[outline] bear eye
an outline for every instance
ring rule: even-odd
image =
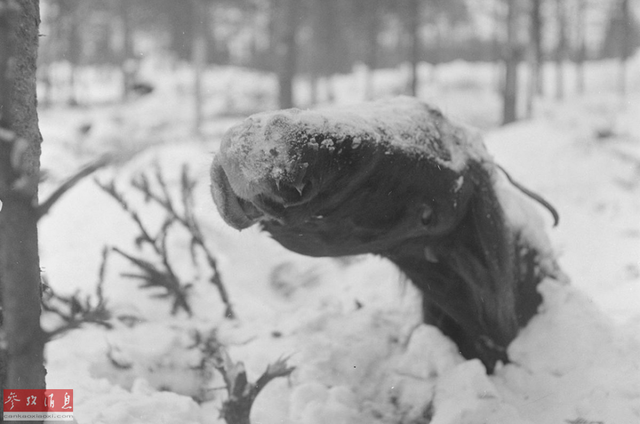
[[[424,226],[428,226],[433,223],[434,217],[433,208],[427,205],[424,205],[422,210],[420,220],[421,218],[421,222]]]

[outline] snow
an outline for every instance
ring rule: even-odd
[[[616,130],[621,136],[603,140],[594,139],[593,135],[599,128],[598,113],[584,111],[583,121],[576,122],[576,117],[562,114],[546,122],[524,122],[488,135],[485,141],[497,162],[505,166],[514,178],[547,198],[560,212],[560,225],[548,232],[558,253],[561,266],[574,282],[589,294],[618,321],[624,322],[636,314],[640,303],[640,288],[638,281],[640,242],[637,231],[640,200],[638,193],[638,162],[630,155],[619,155],[618,149],[625,148],[637,155],[640,148],[636,138],[630,134],[634,127]],[[640,111],[636,105],[628,114],[640,117]],[[622,123],[626,116],[621,114],[617,121]],[[577,106],[569,111],[575,113]]]
[[[284,175],[294,175],[301,166],[301,158],[289,156],[291,145],[300,142],[330,151],[342,148],[359,149],[363,141],[370,145],[376,145],[389,151],[397,149],[409,154],[427,155],[443,167],[460,171],[468,162],[469,156],[478,159],[487,156],[478,136],[466,137],[462,135],[462,129],[443,118],[438,110],[412,97],[400,96],[362,104],[311,110],[290,109],[285,111],[263,112],[249,117],[229,131],[223,139],[221,152],[229,157],[243,157],[243,161],[228,168],[225,172],[244,176],[229,179],[235,192],[242,197],[249,198],[256,183],[266,180],[280,178]],[[246,185],[239,185],[237,180],[246,181]],[[355,141],[351,144],[346,144],[346,139]]]
[[[204,130],[204,141],[192,135],[184,94],[169,87],[120,108],[108,106],[85,109],[54,108],[42,111],[43,163],[49,175],[41,190],[44,195],[74,169],[96,155],[117,148],[132,158],[95,174],[103,182],[113,178],[151,226],[162,223],[162,212],[143,202],[128,186],[128,180],[159,162],[172,188],[178,186],[180,166],[187,162],[198,179],[196,211],[216,257],[239,319],[226,320],[216,291],[207,281],[196,281],[192,302],[195,317],[170,316],[170,304],[153,298],[119,274],[131,270],[129,263],[114,256],[109,259],[104,289],[115,317],[113,330],[88,325],[47,343],[48,387],[74,389],[77,423],[221,423],[219,408],[225,396],[221,377],[214,371],[199,372],[204,354],[197,346],[197,337],[214,337],[226,347],[232,360],[244,362],[250,381],[255,381],[270,363],[284,357],[297,368],[290,377],[271,381],[255,400],[251,422],[269,424],[430,422],[440,424],[482,423],[503,424],[554,424],[568,422],[631,424],[640,422],[640,181],[640,94],[636,71],[624,104],[611,91],[606,62],[589,68],[588,95],[571,97],[562,103],[546,101],[537,105],[535,118],[485,133],[488,151],[516,180],[547,198],[561,213],[560,225],[555,229],[543,208],[537,217],[518,214],[519,193],[505,194],[513,220],[537,219],[547,232],[534,235],[550,239],[571,284],[548,280],[539,287],[544,299],[540,311],[509,347],[510,363],[498,367],[489,377],[478,360],[463,360],[453,343],[435,328],[421,323],[419,294],[389,262],[373,257],[335,259],[303,257],[287,251],[254,227],[239,233],[224,225],[208,195],[208,166],[224,132],[239,120],[227,117],[212,117]],[[134,253],[135,226],[113,201],[88,178],[66,195],[42,221],[40,231],[42,267],[49,284],[59,292],[94,292],[103,245],[116,246]],[[482,84],[467,83],[490,78],[489,65],[457,63],[438,67],[445,85],[424,85],[424,97],[468,124],[495,122],[494,100],[482,102],[488,92],[474,98]],[[190,264],[187,239],[179,235],[173,241],[179,270],[189,280],[205,274]],[[337,78],[338,99],[354,98],[357,74]],[[233,71],[218,69],[220,81],[246,81],[248,87],[268,83]],[[376,85],[381,91],[397,82],[400,71],[385,70],[376,75]],[[209,104],[212,113],[224,110],[216,101]],[[84,135],[77,128],[89,122],[92,129]],[[211,93],[225,86],[210,82]]]
[[[547,234],[547,227],[540,211],[531,208],[530,205],[532,200],[507,180],[506,176],[498,171],[495,184],[497,188],[496,192],[500,203],[505,212],[506,218],[509,222],[510,228],[516,228],[521,236],[543,256],[540,260],[544,261],[545,259],[552,262],[556,252],[554,250]],[[549,270],[553,270],[553,266],[549,263],[550,267]]]

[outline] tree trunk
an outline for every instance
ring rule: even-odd
[[[319,104],[319,83],[320,81],[318,75],[312,70],[310,73],[309,77],[310,91],[310,95],[309,104],[313,106]]]
[[[503,92],[503,124],[507,124],[517,120],[517,89],[518,77],[517,73],[518,63],[518,47],[516,21],[517,17],[516,8],[516,0],[509,0],[507,6],[508,7],[506,24],[507,28],[507,34],[504,83]]]
[[[123,80],[123,92],[122,97],[124,101],[128,100],[135,77],[135,70],[132,61],[134,56],[130,14],[131,14],[131,5],[130,0],[120,0],[119,7],[120,17],[122,24],[122,45],[120,63]]]
[[[37,215],[36,211],[37,183],[18,189],[15,185],[18,178],[27,175],[32,183],[38,179],[41,136],[37,125],[36,96],[36,64],[38,40],[39,5],[37,0],[0,0],[0,112],[0,127],[11,130],[27,141],[27,148],[20,162],[24,168],[17,171],[9,158],[16,143],[0,142],[0,198],[2,205],[0,212],[0,279],[2,291],[3,331],[6,342],[6,372],[3,383],[4,389],[43,389],[45,385],[45,370],[43,360],[44,336],[40,324],[40,276],[37,237]],[[14,63],[14,72],[4,72],[11,56]],[[19,4],[19,10],[11,17],[8,11],[12,4]]]
[[[566,53],[567,42],[566,31],[566,12],[564,2],[564,0],[556,0],[557,12],[558,38],[556,49],[556,99],[560,100],[564,98],[564,64]]]
[[[437,72],[438,66],[444,59],[443,53],[445,50],[444,42],[443,25],[438,21],[435,26],[435,50],[434,55],[432,61],[432,68],[430,76],[431,82],[432,84],[436,84],[438,79],[438,74]]]
[[[345,42],[342,36],[342,28],[340,25],[340,2],[336,0],[314,0],[309,6],[310,24],[312,32],[311,46],[313,53],[309,58],[309,64],[320,77],[329,77],[341,71],[343,63],[341,60]]]
[[[409,94],[413,96],[417,96],[418,92],[419,77],[418,76],[418,68],[420,56],[420,36],[419,32],[420,24],[420,0],[408,0],[409,2],[407,11],[408,13],[408,17],[410,45],[410,50],[409,59],[411,67],[411,71],[409,85]]]
[[[194,133],[199,136],[201,132],[203,117],[203,101],[202,76],[206,66],[207,54],[207,40],[206,33],[207,27],[205,19],[208,19],[208,9],[202,0],[193,0],[193,13],[194,11],[193,22],[194,32],[192,54],[192,63],[194,74],[194,84],[193,88],[194,94]]]
[[[71,106],[76,106],[79,104],[76,87],[77,85],[77,71],[82,59],[82,35],[79,26],[80,19],[79,4],[79,0],[68,3],[64,12],[69,15],[64,16],[65,22],[68,26],[66,53],[65,59],[67,59],[70,65],[70,72],[68,76],[68,88],[69,90],[67,102]]]
[[[531,33],[535,62],[535,91],[539,96],[544,94],[543,74],[544,56],[542,41],[543,24],[542,7],[543,0],[532,0],[531,25]]]
[[[579,94],[584,94],[585,88],[585,72],[584,65],[586,53],[585,35],[586,17],[586,0],[578,0],[577,11],[577,17],[576,40],[577,44],[576,61],[576,92]]]
[[[494,0],[494,7],[492,12],[494,23],[494,27],[492,35],[492,58],[495,65],[495,69],[494,76],[495,74],[494,86],[496,90],[501,92],[504,87],[504,68],[503,63],[504,57],[501,39],[503,18],[502,17],[500,11],[501,0]]]
[[[282,19],[280,36],[278,37],[277,54],[279,61],[277,72],[279,85],[279,108],[290,108],[294,106],[294,79],[296,74],[297,62],[297,52],[296,37],[300,15],[300,0],[275,0],[277,9],[276,18],[281,17]]]
[[[621,17],[622,27],[621,48],[619,78],[619,91],[622,98],[626,98],[627,83],[626,85],[627,73],[627,65],[628,57],[630,56],[632,47],[631,44],[631,18],[629,2],[628,0],[621,0]]]
[[[530,119],[533,115],[534,104],[536,96],[542,94],[541,70],[542,70],[542,23],[541,6],[542,0],[532,0],[530,14],[530,40],[531,38],[530,48],[528,53],[530,77],[529,78],[527,102],[527,115]]]
[[[368,69],[367,72],[365,84],[365,98],[369,100],[373,99],[375,97],[374,74],[376,67],[377,69],[378,53],[378,44],[379,22],[378,12],[379,0],[370,0],[368,5],[365,10],[367,14],[366,27],[365,61]]]
[[[188,61],[192,58],[193,35],[194,37],[193,20],[193,2],[188,0],[181,1],[171,1],[165,2],[168,7],[169,17],[169,26],[168,31],[170,35],[170,47],[178,60]]]

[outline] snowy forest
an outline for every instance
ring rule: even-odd
[[[15,389],[73,390],[72,415],[29,421],[90,423],[289,424],[635,424],[640,419],[640,1],[631,0],[0,0],[0,374],[4,423],[14,420]],[[448,290],[433,289],[443,280]]]

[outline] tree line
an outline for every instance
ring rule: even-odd
[[[407,94],[415,94],[418,86],[417,64],[422,61],[435,65],[454,60],[504,62],[503,89],[505,101],[504,122],[515,120],[513,87],[517,80],[516,65],[526,60],[530,65],[532,74],[530,92],[541,94],[544,62],[574,62],[579,69],[579,85],[584,88],[581,67],[586,60],[616,57],[626,59],[640,44],[640,30],[627,0],[234,0],[43,0],[43,35],[40,61],[41,75],[46,80],[47,65],[62,59],[73,66],[92,65],[119,66],[124,74],[123,96],[127,96],[135,76],[136,62],[152,51],[163,51],[177,61],[188,61],[201,68],[211,64],[242,66],[277,73],[280,87],[279,103],[282,108],[294,105],[292,82],[296,75],[306,75],[314,85],[319,80],[337,73],[347,73],[358,63],[365,64],[369,70],[409,63],[412,71],[406,84]],[[563,89],[562,72],[556,74],[557,95],[561,98]]]

